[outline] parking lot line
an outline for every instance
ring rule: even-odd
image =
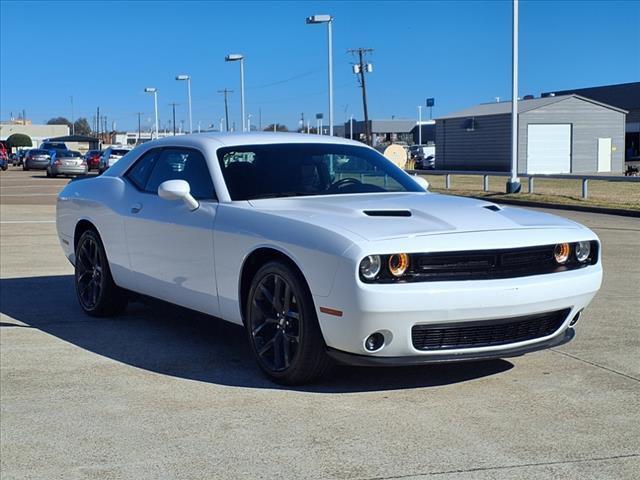
[[[43,194],[37,193],[33,193],[27,194],[23,193],[21,194],[0,194],[0,197],[17,197],[38,196],[56,196],[59,194],[57,193],[41,193]]]
[[[30,224],[49,223],[54,223],[57,221],[53,220],[10,220],[6,221],[0,221],[0,224]]]

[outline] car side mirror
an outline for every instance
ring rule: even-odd
[[[413,175],[412,177],[417,184],[426,191],[428,191],[429,187],[429,183],[424,177],[417,175]]]
[[[190,188],[189,183],[183,180],[167,180],[159,185],[158,192],[159,197],[168,200],[181,200],[185,202],[190,210],[193,211],[199,207],[199,203],[190,193]]]

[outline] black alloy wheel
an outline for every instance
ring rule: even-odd
[[[254,277],[248,297],[246,323],[247,330],[252,349],[260,367],[267,375],[278,383],[289,384],[305,383],[318,377],[325,371],[328,364],[325,344],[318,323],[310,293],[302,276],[282,262],[270,262],[261,268]]]
[[[282,277],[274,272],[263,277],[259,282],[252,301],[251,318],[251,333],[256,350],[261,362],[271,371],[280,372],[288,368],[298,352],[300,337],[300,313],[297,299],[289,283]]]
[[[75,284],[78,301],[85,312],[93,316],[108,316],[120,313],[126,308],[128,301],[126,292],[115,285],[110,270],[103,244],[98,234],[93,230],[88,230],[83,233],[78,242],[76,250],[75,271]]]

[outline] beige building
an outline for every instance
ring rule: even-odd
[[[53,125],[31,124],[28,123],[25,125],[8,122],[0,122],[0,140],[5,140],[11,135],[17,133],[28,135],[32,141],[33,147],[38,147],[41,142],[48,138],[69,135],[69,127],[65,125]]]

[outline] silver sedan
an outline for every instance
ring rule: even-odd
[[[47,168],[47,177],[55,177],[59,175],[82,175],[87,174],[88,170],[87,163],[80,152],[69,150],[55,150],[51,157],[50,163]]]

